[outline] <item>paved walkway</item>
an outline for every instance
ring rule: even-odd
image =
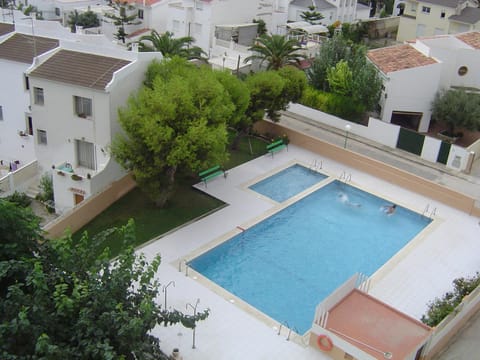
[[[295,359],[310,360],[329,359],[313,347],[305,346],[305,339],[297,334],[290,334],[284,326],[279,332],[279,322],[266,317],[240,300],[210,284],[198,274],[190,270],[187,275],[184,263],[214,245],[240,232],[237,226],[248,228],[262,217],[279,209],[281,205],[262,197],[248,189],[248,185],[285,167],[297,162],[308,165],[315,159],[322,159],[319,155],[293,145],[289,149],[274,156],[263,156],[231,170],[227,179],[219,177],[210,181],[207,188],[202,184],[197,184],[197,188],[226,202],[229,205],[214,213],[150,243],[141,249],[148,258],[161,253],[162,260],[157,279],[163,284],[175,283],[168,288],[168,306],[189,313],[199,298],[198,311],[211,308],[211,316],[197,326],[194,350],[192,331],[179,326],[156,328],[153,333],[161,340],[162,347],[168,354],[174,346],[179,348],[185,360],[236,359]],[[460,276],[467,276],[477,271],[480,260],[480,248],[478,219],[365,173],[349,168],[333,159],[324,159],[324,171],[335,178],[344,171],[352,172],[352,183],[392,201],[421,213],[427,203],[439,208],[434,223],[372,276],[371,294],[390,305],[418,319],[425,312],[427,302],[449,290],[453,279]],[[363,139],[355,138],[348,140],[348,148],[480,198],[478,178],[461,174],[456,175],[434,165],[424,164],[416,158],[411,163],[410,154],[369,143]],[[338,131],[329,131],[286,115],[280,122],[326,141],[343,146],[344,134]],[[158,299],[161,304],[166,300]]]
[[[429,180],[448,187],[457,191],[473,197],[480,203],[480,154],[478,155],[470,174],[466,174],[446,168],[444,165],[427,161],[422,159],[415,155],[399,149],[394,149],[377,143],[365,138],[349,134],[347,142],[347,148],[361,154],[380,161]],[[343,146],[345,142],[345,132],[341,130],[319,123],[311,119],[291,113],[287,111],[281,117],[280,123],[296,130],[301,131],[322,140],[339,146]]]

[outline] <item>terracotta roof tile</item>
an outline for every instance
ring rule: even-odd
[[[480,49],[480,32],[476,31],[472,32],[464,33],[456,35],[455,35],[457,39],[458,39],[475,49]]]
[[[429,65],[437,63],[435,59],[426,56],[408,44],[400,45],[372,50],[368,51],[367,56],[380,70],[386,74],[392,72],[423,66]]]
[[[37,56],[38,56],[59,46],[58,40],[49,38],[16,33],[14,35],[8,38],[0,44],[0,58],[13,61],[32,64],[35,51]]]
[[[7,34],[14,31],[15,29],[14,25],[12,24],[4,23],[0,23],[0,36],[3,35]]]
[[[94,89],[104,90],[113,77],[114,72],[128,65],[130,61],[121,59],[66,50],[60,50],[31,72],[30,76],[71,84]]]

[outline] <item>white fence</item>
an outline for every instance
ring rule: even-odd
[[[23,192],[28,188],[37,177],[38,173],[38,165],[36,160],[35,160],[21,167],[17,170],[9,173],[5,176],[0,178],[0,197],[4,197],[8,196],[12,194],[16,191]]]
[[[294,114],[308,118],[312,121],[327,125],[338,129],[341,131],[346,131],[346,125],[349,125],[348,132],[396,149],[400,131],[400,126],[384,122],[380,120],[370,117],[369,119],[368,126],[357,124],[303,105],[291,103],[289,106],[288,111]],[[452,144],[446,165],[449,168],[460,171],[469,172],[474,154],[473,150],[460,147]],[[440,148],[442,140],[426,136],[420,157],[435,164]]]

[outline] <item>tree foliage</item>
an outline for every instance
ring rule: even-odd
[[[117,26],[117,32],[115,35],[116,38],[124,43],[128,34],[126,33],[125,29],[125,25],[136,25],[142,23],[137,20],[137,13],[132,10],[135,10],[135,6],[129,4],[129,2],[125,0],[114,0],[109,2],[109,6],[110,6],[114,9],[114,13],[106,13],[103,15],[107,18],[111,19],[114,25]]]
[[[330,39],[322,45],[320,52],[315,58],[311,67],[307,72],[309,83],[315,88],[319,90],[336,93],[343,96],[351,96],[354,102],[362,104],[366,110],[370,110],[374,109],[379,100],[383,83],[379,74],[373,65],[367,61],[365,47],[358,45],[352,43],[341,36],[337,35]],[[345,81],[339,82],[343,75]]]
[[[67,23],[70,27],[72,33],[76,33],[76,26],[81,26],[84,28],[89,28],[96,27],[100,26],[100,21],[96,13],[90,10],[86,11],[87,12],[80,13],[76,10],[75,10],[69,14],[68,18]]]
[[[132,221],[123,227],[106,231],[91,238],[85,233],[79,242],[74,242],[69,234],[59,239],[44,241],[36,217],[29,211],[0,200],[0,223],[2,234],[12,234],[8,242],[22,244],[13,249],[3,238],[0,249],[0,320],[0,358],[8,359],[166,359],[160,348],[158,339],[149,333],[158,324],[168,325],[179,323],[191,328],[208,316],[209,310],[199,312],[196,316],[186,315],[176,310],[169,311],[158,306],[155,301],[159,294],[159,283],[154,279],[160,263],[159,255],[149,264],[142,255],[136,255],[132,246],[134,239],[134,226]],[[107,248],[102,251],[104,238],[113,231],[120,233],[127,248],[112,262]]]
[[[462,127],[468,130],[480,130],[480,95],[473,93],[468,93],[463,90],[457,90],[452,89],[448,90],[438,91],[432,103],[432,118],[436,120],[446,122],[450,136],[456,136],[456,127]]]
[[[250,103],[246,113],[247,119],[249,125],[263,119],[265,115],[273,121],[278,121],[280,118],[279,110],[285,110],[290,102],[296,102],[301,98],[306,85],[306,78],[303,72],[291,66],[286,66],[277,71],[272,70],[253,74],[246,78],[246,83],[250,91]]]
[[[313,25],[321,24],[320,23],[320,22],[324,17],[320,12],[316,11],[316,7],[312,5],[308,6],[308,10],[301,13],[300,16],[303,20]]]
[[[160,34],[155,30],[152,30],[150,34],[148,35],[141,36],[138,43],[140,51],[148,52],[153,51],[161,52],[165,58],[170,58],[174,56],[182,57],[188,59],[204,59],[206,54],[199,46],[191,46],[195,39],[190,36],[178,38],[173,38],[173,33],[167,32]]]
[[[462,301],[464,297],[468,295],[480,285],[480,274],[478,271],[474,276],[466,278],[458,278],[453,281],[453,290],[446,293],[440,298],[436,298],[428,304],[428,308],[427,313],[422,316],[421,321],[430,326],[436,326],[458,306]]]
[[[257,36],[261,36],[267,33],[267,29],[265,21],[262,19],[253,19],[252,22],[258,24],[257,31]]]
[[[119,111],[119,120],[126,135],[117,136],[112,145],[112,152],[121,165],[132,172],[139,186],[159,206],[164,206],[175,190],[175,177],[178,172],[189,174],[225,162],[227,155],[227,124],[237,121],[241,113],[246,106],[246,102],[239,94],[228,91],[240,86],[231,84],[224,86],[226,80],[207,67],[197,67],[178,57],[171,60],[152,63],[148,69],[145,84],[148,85],[129,99],[127,107]],[[236,78],[230,75],[229,82],[241,82]]]
[[[307,58],[298,51],[302,48],[298,46],[298,42],[294,39],[288,39],[284,36],[280,35],[269,35],[265,34],[257,38],[256,43],[248,49],[254,54],[244,59],[244,63],[254,60],[259,60],[261,65],[267,62],[267,70],[277,70],[286,65],[298,65],[301,60]]]

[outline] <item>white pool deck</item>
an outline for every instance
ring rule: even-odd
[[[230,170],[226,179],[221,176],[209,181],[206,189],[204,183],[196,186],[225,202],[227,206],[216,212],[149,243],[139,250],[145,253],[148,259],[159,253],[163,258],[157,277],[163,286],[174,280],[168,287],[167,306],[191,314],[196,301],[200,299],[197,310],[211,309],[210,316],[197,324],[195,340],[196,349],[192,349],[193,340],[192,331],[180,325],[156,328],[153,333],[160,339],[162,349],[169,354],[173,348],[178,347],[184,360],[203,359],[207,360],[220,359],[330,359],[312,347],[302,345],[302,338],[293,332],[287,342],[288,330],[284,327],[278,336],[278,322],[266,320],[244,306],[237,300],[231,303],[231,297],[217,292],[194,277],[192,270],[186,277],[184,264],[178,272],[178,262],[190,258],[202,248],[230,234],[240,232],[237,226],[247,228],[256,220],[279,205],[247,189],[245,185],[297,162],[308,166],[315,160],[323,162],[322,172],[337,179],[344,171],[351,176],[351,184],[420,213],[429,205],[429,215],[435,207],[434,222],[391,260],[372,276],[371,295],[418,319],[426,311],[426,303],[452,289],[452,280],[458,277],[472,275],[480,268],[480,231],[479,220],[462,212],[369,175],[290,144],[288,151],[282,150],[273,157],[266,155]],[[164,304],[163,292],[158,302]],[[300,303],[302,294],[295,294]]]

